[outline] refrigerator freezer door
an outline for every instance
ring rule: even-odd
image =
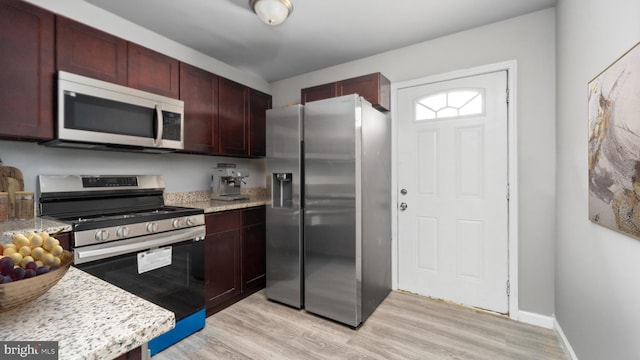
[[[302,179],[302,129],[303,113],[302,106],[290,107],[267,110],[266,129],[267,187],[271,200],[266,209],[266,298],[298,308],[303,307],[303,257],[301,189]]]
[[[359,131],[358,127],[359,99],[354,95],[306,103],[305,109],[304,153],[305,157],[305,214],[304,218],[305,232],[305,309],[311,312],[356,327],[361,323],[360,303],[360,249],[357,238],[357,205],[356,201],[357,173],[356,143]]]

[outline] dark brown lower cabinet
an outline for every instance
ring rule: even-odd
[[[142,358],[142,351],[141,346],[137,348],[132,350],[115,358],[114,360],[141,360]]]
[[[55,235],[55,238],[59,241],[61,246],[66,250],[71,250],[70,237],[70,233],[68,232],[64,232],[66,233],[62,233]]]
[[[206,312],[209,316],[227,307],[249,295],[265,287],[265,210],[264,206],[245,209],[220,212],[206,215],[206,222],[207,234],[205,240],[205,267],[206,271],[205,280]]]
[[[241,276],[242,282],[242,291],[245,293],[252,293],[265,287],[266,259],[266,250],[265,235],[266,231],[265,216],[265,207],[258,207],[243,211],[242,244],[242,272]]]

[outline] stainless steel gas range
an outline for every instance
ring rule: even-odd
[[[204,240],[205,234],[204,213],[202,209],[168,206],[164,204],[163,194],[165,189],[163,177],[154,175],[109,175],[95,176],[61,175],[39,177],[39,215],[70,224],[72,228],[71,242],[74,254],[74,266],[156,304],[174,312],[176,317],[176,327],[171,331],[149,342],[149,353],[153,355],[196,331],[203,329],[205,322],[204,270]]]

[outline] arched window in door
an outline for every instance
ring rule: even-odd
[[[418,100],[415,104],[415,121],[424,121],[448,118],[458,118],[479,115],[483,115],[485,110],[485,95],[483,89],[451,89],[426,96]]]

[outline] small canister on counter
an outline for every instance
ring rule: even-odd
[[[0,192],[0,222],[3,222],[8,220],[9,197],[9,196],[8,192]]]
[[[19,191],[15,191],[15,217],[19,219],[30,219],[34,217],[34,192]]]

